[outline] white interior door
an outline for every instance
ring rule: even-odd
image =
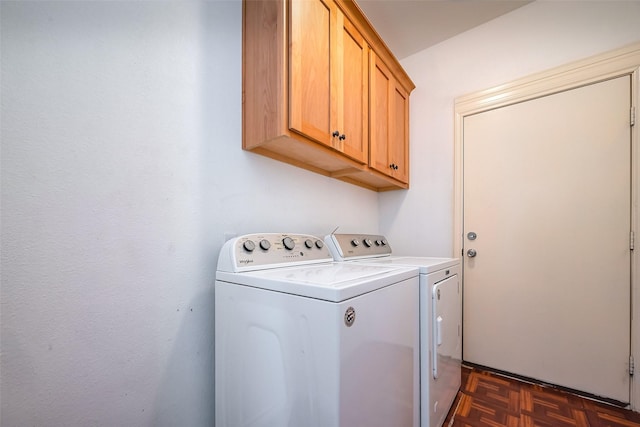
[[[521,375],[624,402],[629,402],[630,307],[631,150],[630,110],[631,106],[631,77],[625,76],[465,117],[463,143],[464,175],[463,179],[464,285],[463,357],[466,361]],[[470,248],[476,251],[475,258],[468,255]],[[475,240],[469,239],[469,232],[475,233]]]

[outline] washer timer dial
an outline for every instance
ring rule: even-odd
[[[285,237],[282,241],[282,242],[284,246],[287,250],[292,250],[295,248],[295,244],[294,240],[290,237]]]
[[[267,250],[271,247],[271,243],[267,240],[266,239],[262,239],[259,244],[260,248],[266,251]]]

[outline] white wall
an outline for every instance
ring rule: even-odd
[[[6,426],[213,426],[213,283],[218,251],[226,234],[265,231],[302,232],[322,235],[335,228],[378,231],[378,196],[372,192],[241,151],[241,2],[183,2],[1,2],[2,119],[1,174],[1,425]]]
[[[539,0],[490,22],[407,58],[401,62],[417,86],[411,96],[411,190],[381,194],[380,219],[380,231],[388,237],[397,253],[427,255],[447,255],[452,253],[453,172],[454,102],[456,97],[509,82],[536,72],[543,71],[635,42],[640,41],[640,1],[543,1]]]

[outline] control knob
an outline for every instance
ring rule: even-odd
[[[371,247],[373,243],[370,239],[366,238],[363,241],[364,245],[367,247]]]
[[[255,244],[253,241],[249,240],[248,240],[243,243],[243,247],[246,251],[251,252],[255,249]]]
[[[294,240],[290,237],[285,237],[282,241],[282,242],[284,246],[287,250],[293,250],[295,246],[295,244]]]
[[[269,249],[271,245],[269,241],[265,239],[264,239],[260,241],[259,245],[261,249],[265,250],[265,251]]]
[[[315,244],[318,249],[322,249],[324,245],[322,241],[321,240],[317,240],[315,243]]]
[[[306,239],[305,242],[305,247],[309,249],[312,249],[313,247],[313,243],[310,239]]]
[[[351,242],[352,246],[356,247],[360,245],[360,243],[358,239],[353,239]]]

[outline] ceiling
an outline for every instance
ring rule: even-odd
[[[398,59],[402,59],[509,12],[531,2],[533,0],[358,0],[358,4],[383,39]]]

